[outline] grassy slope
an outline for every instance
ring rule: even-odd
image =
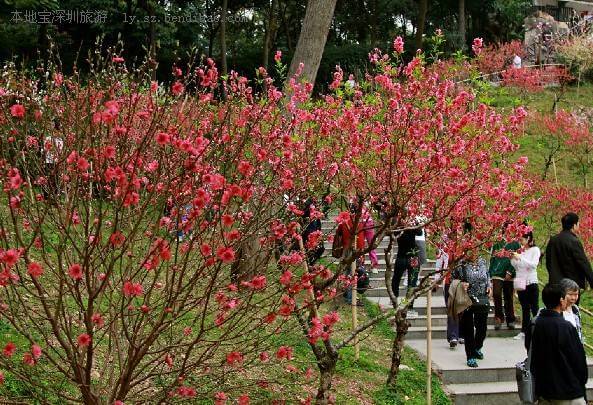
[[[401,404],[420,405],[426,403],[426,365],[417,357],[413,351],[406,348],[404,352],[403,363],[407,366],[405,370],[400,370],[398,388],[396,393],[384,386],[390,363],[391,346],[394,333],[391,327],[387,321],[383,321],[369,333],[362,335],[360,345],[360,360],[354,360],[354,347],[347,347],[342,350],[333,386],[338,404],[369,404],[388,405]],[[440,380],[433,374],[432,385],[433,405],[446,405],[451,403],[443,391]],[[337,309],[342,320],[341,329],[336,331],[336,337],[345,335],[351,326],[351,306],[341,305]],[[370,318],[379,314],[379,307],[366,300],[364,309],[359,308],[359,324]],[[302,344],[297,346],[295,353],[302,362],[312,362],[309,348]]]
[[[485,92],[482,100],[503,111],[508,111],[512,106],[523,105],[532,111],[548,114],[552,111],[553,101],[558,93],[558,89],[548,89],[541,93],[524,95],[512,90],[494,88]],[[533,133],[527,130],[525,135],[515,140],[520,146],[518,154],[527,156],[529,160],[529,170],[539,176],[543,174],[544,162],[544,148],[537,140]],[[587,84],[578,89],[574,87],[569,87],[558,103],[557,109],[577,110],[581,107],[593,108],[593,84]],[[565,156],[557,161],[557,175],[559,184],[582,185],[581,178],[574,172],[571,159]],[[543,250],[550,235],[550,229],[537,218],[530,218],[538,244]],[[582,320],[585,337],[589,344],[593,344],[593,318],[583,313]],[[583,294],[580,306],[593,311],[593,294],[590,290]],[[543,260],[538,270],[540,281],[544,283],[549,279]],[[588,355],[593,356],[593,350],[587,349]],[[552,171],[548,175],[550,180],[554,179]],[[558,220],[557,229],[561,225]]]

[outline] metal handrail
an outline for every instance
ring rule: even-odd
[[[509,68],[503,70],[487,74],[485,74],[478,76],[474,78],[466,79],[459,81],[455,82],[455,84],[459,84],[472,81],[474,80],[486,78],[490,76],[498,75],[508,71],[517,68]],[[537,64],[522,66],[522,68],[532,68],[536,67],[543,68],[548,67],[559,66],[566,67],[566,64],[558,63],[550,63],[546,64]]]

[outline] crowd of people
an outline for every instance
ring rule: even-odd
[[[541,293],[544,309],[539,307],[539,283],[537,271],[541,253],[535,242],[532,231],[525,233],[518,241],[509,243],[502,240],[493,246],[489,269],[484,258],[468,255],[450,274],[455,283],[445,279],[445,299],[450,303],[447,335],[451,349],[456,346],[462,336],[465,341],[466,362],[469,367],[478,367],[478,361],[485,357],[482,350],[486,334],[488,313],[490,308],[489,297],[491,293],[494,303],[495,329],[499,329],[505,322],[509,329],[515,329],[514,296],[516,291],[521,308],[521,329],[515,339],[524,339],[526,349],[531,360],[529,367],[534,379],[535,395],[540,404],[569,405],[585,404],[585,385],[588,377],[579,307],[580,291],[585,288],[587,281],[593,288],[593,270],[577,235],[579,219],[576,213],[568,213],[562,219],[562,231],[549,239],[545,252],[546,265],[550,280]]]
[[[436,273],[442,273],[443,291],[448,310],[447,339],[452,350],[459,344],[464,344],[467,367],[477,367],[485,355],[483,347],[486,336],[491,297],[494,304],[494,327],[498,330],[506,323],[507,329],[515,329],[517,320],[514,309],[515,292],[521,307],[521,327],[514,339],[523,340],[531,358],[530,367],[535,383],[535,392],[540,404],[569,405],[585,404],[585,385],[588,377],[579,307],[580,293],[588,282],[593,288],[593,271],[578,236],[579,216],[569,212],[561,219],[562,231],[550,238],[545,251],[545,261],[550,280],[541,293],[544,309],[539,306],[540,290],[537,270],[542,253],[535,242],[533,231],[526,232],[519,240],[508,242],[504,239],[505,227],[502,231],[501,240],[493,246],[489,261],[475,253],[469,254],[451,270],[447,272],[449,257],[445,251],[437,250]],[[423,229],[407,229],[397,236],[398,248],[391,285],[394,296],[399,295],[401,281],[407,272],[407,285],[409,290],[416,285],[421,264],[427,260]],[[360,250],[367,248],[373,237],[369,223],[372,219],[367,210],[363,210],[354,246]],[[337,233],[342,232],[344,240],[349,242],[351,224],[341,224]],[[371,250],[372,268],[377,267],[377,255]],[[350,304],[351,294],[348,289],[344,297]],[[465,232],[472,232],[471,224],[465,223]]]

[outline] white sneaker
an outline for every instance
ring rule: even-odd
[[[379,272],[377,268],[372,268],[371,271],[373,274],[378,274]]]
[[[523,332],[521,332],[514,337],[512,338],[515,340],[519,340],[524,339],[525,336]]]
[[[419,315],[417,311],[411,310],[410,309],[407,313],[407,318],[410,319],[414,319],[418,318]]]

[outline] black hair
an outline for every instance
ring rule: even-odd
[[[526,233],[522,235],[522,236],[528,240],[528,246],[531,247],[535,246],[535,243],[532,230]]]
[[[551,310],[556,308],[561,304],[561,299],[565,298],[566,294],[566,290],[558,283],[548,283],[544,288],[542,292],[542,300],[546,308]]]
[[[576,213],[572,212],[569,212],[562,217],[561,221],[563,230],[572,230],[574,227],[579,221],[579,217]]]
[[[473,228],[473,227],[469,219],[465,219],[463,225],[463,234],[472,232]]]

